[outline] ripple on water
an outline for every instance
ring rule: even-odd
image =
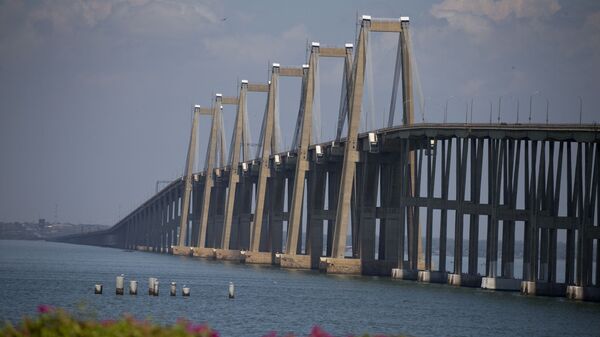
[[[37,305],[43,303],[85,313],[101,319],[116,318],[125,313],[163,323],[173,323],[179,318],[186,318],[198,323],[207,322],[225,336],[261,336],[270,331],[306,334],[315,323],[336,335],[358,334],[363,332],[404,334],[416,336],[543,336],[558,335],[597,336],[600,329],[600,304],[571,302],[564,299],[524,297],[514,293],[495,292],[405,281],[394,281],[384,278],[323,275],[315,272],[282,270],[271,267],[226,263],[184,257],[37,241],[0,241],[0,320],[18,321],[22,316],[35,314]],[[115,275],[126,274],[126,280],[138,279],[139,296],[114,296]],[[168,297],[168,283],[176,281],[179,289],[185,284],[191,288],[191,297]],[[161,296],[153,297],[146,295],[148,277],[158,277],[161,285]],[[227,300],[227,285],[231,280],[236,284],[236,299]],[[104,295],[93,295],[94,283],[104,284]]]

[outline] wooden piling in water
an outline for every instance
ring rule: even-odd
[[[116,295],[123,295],[124,293],[124,276],[122,273],[121,275],[116,277]]]

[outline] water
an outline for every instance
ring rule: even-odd
[[[600,304],[568,301],[560,298],[524,297],[517,293],[497,292],[369,277],[334,276],[305,271],[282,270],[272,267],[245,265],[150,253],[124,251],[115,249],[33,241],[0,241],[0,320],[17,322],[25,315],[35,315],[38,304],[47,304],[93,315],[100,319],[116,318],[125,313],[163,323],[172,323],[183,317],[198,323],[207,322],[224,336],[261,336],[271,331],[306,335],[313,325],[319,325],[336,335],[360,334],[364,332],[401,334],[422,336],[600,336]],[[130,279],[138,280],[138,296],[115,296],[115,276],[126,273],[126,286]],[[191,287],[191,298],[168,297],[168,283],[177,281],[179,293],[183,283]],[[148,277],[157,277],[161,283],[160,297],[147,296]],[[237,297],[233,300],[227,300],[228,283],[235,282]],[[104,295],[93,295],[94,283],[104,284]]]

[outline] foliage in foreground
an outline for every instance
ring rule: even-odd
[[[150,336],[155,337],[218,337],[219,333],[205,324],[197,325],[185,320],[180,320],[175,325],[164,326],[145,320],[137,320],[130,316],[125,316],[118,320],[109,320],[77,319],[63,310],[41,305],[38,309],[39,315],[34,318],[26,318],[16,327],[9,323],[0,328],[0,336],[15,337],[29,336],[34,337],[51,337],[70,336],[91,337],[110,336],[119,337],[123,336],[138,337]],[[307,337],[334,337],[315,325]],[[271,332],[263,337],[278,337],[277,333]],[[284,337],[293,337],[293,335],[287,335]]]

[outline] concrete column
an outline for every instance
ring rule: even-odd
[[[200,105],[195,105],[193,111],[193,117],[187,156],[185,169],[182,214],[180,226],[179,241],[179,246],[185,246],[188,244],[187,239],[188,233],[187,233],[189,209],[189,204],[191,192],[192,191],[193,167],[195,162],[196,144],[196,138],[198,121],[200,113]]]
[[[307,255],[310,255],[310,267],[313,269],[318,269],[323,250],[323,228],[324,220],[322,216],[324,212],[325,190],[325,169],[323,164],[318,164],[314,159],[310,164],[310,170],[308,174],[307,195],[307,224]]]
[[[261,146],[262,150],[260,163],[259,174],[256,190],[256,203],[251,237],[250,248],[251,252],[258,252],[260,247],[260,240],[262,236],[262,229],[268,176],[270,175],[269,158],[271,154],[271,138],[273,137],[274,121],[275,97],[277,93],[278,87],[277,88],[279,69],[279,64],[274,64],[272,68],[271,81],[269,86],[269,90],[264,132]]]
[[[473,138],[471,140],[471,189],[471,202],[477,204],[481,204],[481,185],[482,175],[483,153],[483,139]],[[468,274],[473,275],[478,275],[478,252],[479,230],[479,214],[471,214],[470,217],[469,240],[469,253]]]
[[[222,95],[218,93],[215,97],[215,104],[213,108],[212,115],[211,129],[209,139],[207,154],[204,188],[202,202],[202,209],[200,213],[200,233],[198,241],[198,248],[205,248],[206,246],[207,229],[208,225],[209,208],[211,203],[211,194],[214,184],[213,169],[215,164],[218,130],[218,119],[221,112]]]
[[[333,234],[335,226],[335,218],[336,210],[338,203],[339,192],[340,184],[340,176],[341,166],[337,163],[333,164],[330,164],[328,172],[328,205],[330,214],[334,216],[329,218],[327,228],[327,241],[326,256],[331,257],[332,252],[333,238]]]
[[[305,178],[309,163],[308,160],[308,149],[311,140],[312,118],[312,114],[314,90],[314,79],[316,68],[316,60],[319,49],[319,45],[312,45],[308,68],[303,68],[307,77],[304,101],[304,109],[302,118],[302,129],[300,135],[300,141],[298,145],[292,199],[289,221],[288,234],[286,250],[286,254],[293,255],[297,252],[299,238],[298,234],[301,227],[301,221],[302,207],[304,196],[305,182]]]
[[[375,248],[376,208],[378,188],[379,172],[379,166],[373,154],[365,153],[365,161],[361,166],[360,176],[358,176],[357,185],[360,186],[360,191],[358,194],[359,201],[360,217],[358,222],[359,230],[359,234],[361,241],[360,257],[363,262],[375,260]]]
[[[284,172],[277,172],[270,178],[270,189],[269,218],[269,222],[268,226],[269,230],[269,250],[273,253],[282,253],[283,231],[283,213],[285,186],[285,176]]]
[[[344,258],[348,225],[348,215],[350,208],[350,202],[355,171],[358,158],[357,145],[363,92],[365,65],[366,49],[366,40],[371,22],[370,18],[363,17],[361,24],[356,51],[355,67],[353,70],[353,77],[351,95],[351,101],[349,115],[348,131],[344,151],[344,159],[342,169],[340,189],[336,211],[336,215],[332,255],[333,258]]]
[[[237,185],[240,179],[239,174],[239,167],[240,155],[244,123],[245,106],[246,94],[248,85],[248,81],[242,81],[238,101],[238,105],[234,130],[233,140],[231,150],[231,157],[230,170],[227,199],[225,207],[225,211],[222,238],[220,247],[223,249],[228,250],[230,245],[232,221],[235,203],[236,194],[238,189]]]

